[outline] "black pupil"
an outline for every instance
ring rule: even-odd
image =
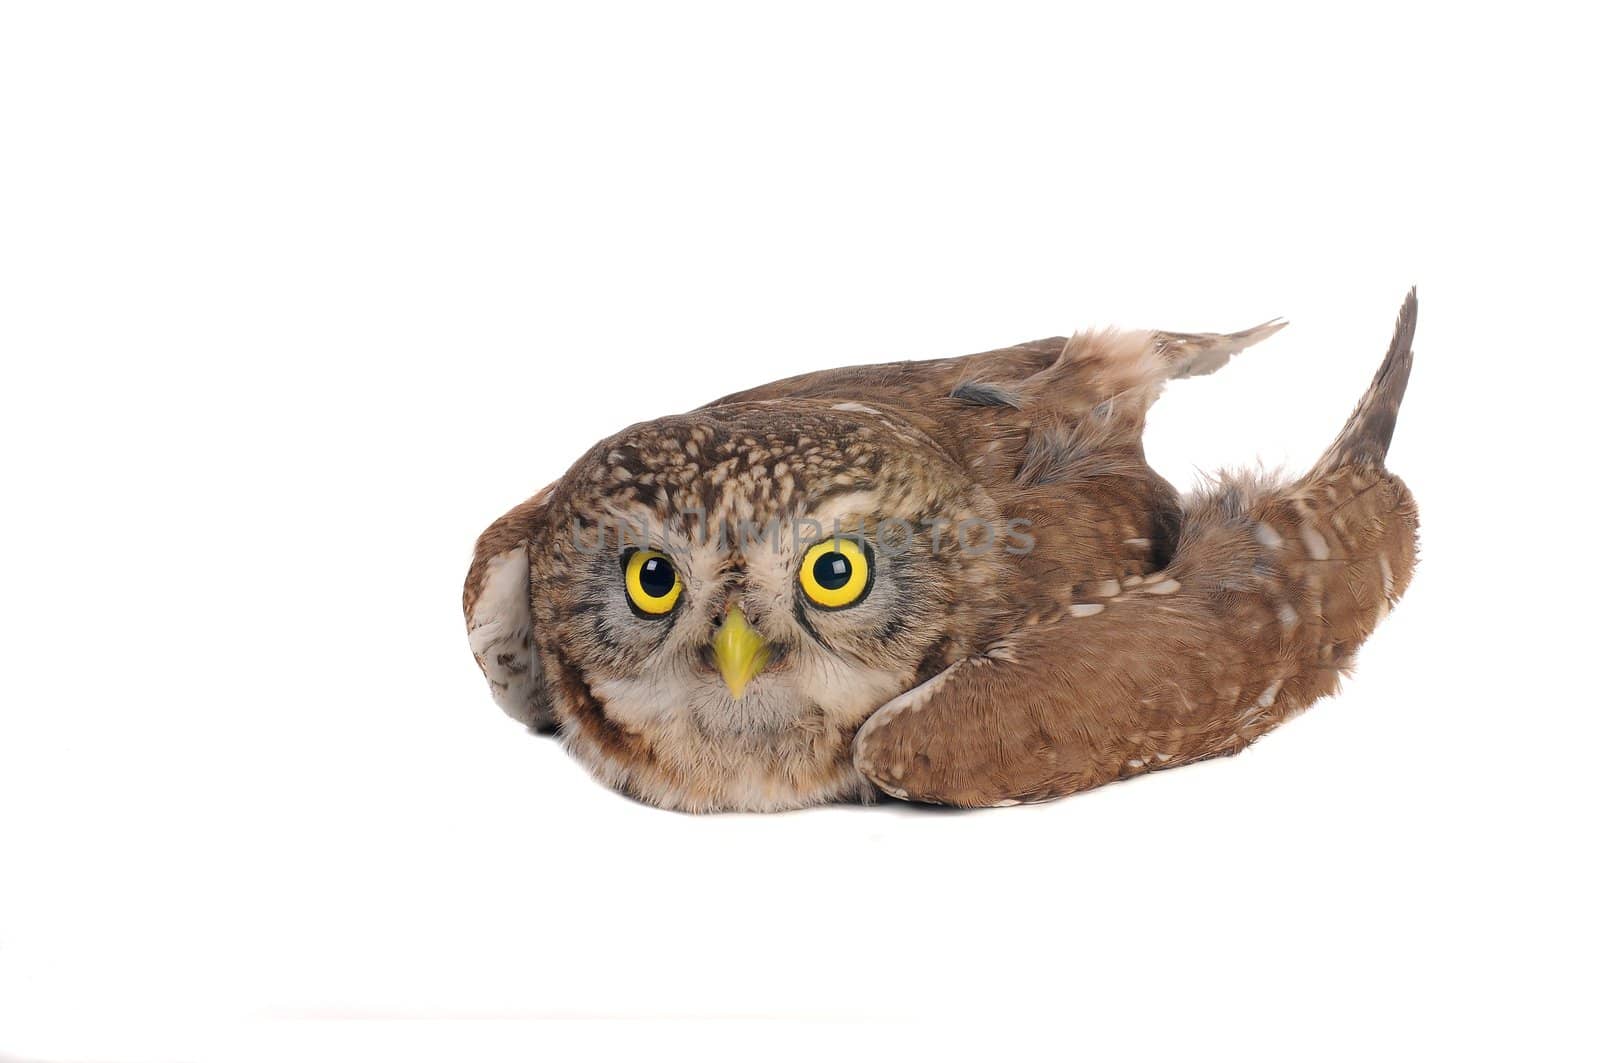
[[[672,565],[666,558],[655,557],[644,561],[639,573],[639,582],[643,591],[652,598],[662,598],[670,594],[676,583],[675,575]]]
[[[817,584],[828,590],[837,590],[843,587],[849,582],[852,572],[852,563],[843,553],[833,551],[822,555],[814,563],[813,576]]]

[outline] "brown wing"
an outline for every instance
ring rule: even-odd
[[[961,805],[994,805],[1060,796],[1127,776],[1235,751],[1336,686],[1338,673],[1409,583],[1415,560],[1417,513],[1411,494],[1381,463],[1410,369],[1415,295],[1407,299],[1388,356],[1340,439],[1309,476],[1285,486],[1230,479],[1185,504],[1176,552],[1163,571],[1076,588],[1068,604],[1040,612],[987,648],[880,708],[857,733],[856,766],[896,797]]]
[[[1016,408],[1024,398],[1044,399],[1077,394],[1093,403],[1139,385],[1155,385],[1166,380],[1214,372],[1237,353],[1279,331],[1287,323],[1277,320],[1231,334],[1155,332],[1140,334],[1150,341],[1115,351],[1093,341],[1113,334],[1093,333],[1043,339],[962,357],[845,367],[794,376],[720,398],[707,406],[785,398],[836,399],[840,401],[877,402],[895,408],[922,409],[931,403],[953,398],[981,406]]]
[[[880,405],[896,409],[923,409],[930,403],[947,399],[962,381],[978,379],[1013,381],[1029,377],[1058,359],[1067,340],[1059,336],[972,355],[940,359],[896,362],[831,369],[791,377],[723,397],[706,405],[717,406],[737,402],[792,398],[828,399]]]
[[[1104,447],[1109,441],[1137,447],[1145,413],[1168,379],[1212,372],[1238,352],[1278,331],[1284,323],[1272,322],[1233,334],[1149,332],[1096,332],[1044,339],[964,357],[841,368],[793,377],[719,399],[708,406],[786,398],[802,398],[856,403],[900,415],[921,429],[984,482],[1004,485],[1021,475],[1024,481],[1050,475],[1061,444],[1081,422],[1097,417],[1071,444],[1080,451],[1086,446]]]

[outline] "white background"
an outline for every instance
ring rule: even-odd
[[[1594,1058],[1596,975],[1593,401],[1596,363],[1593,32],[1560,6],[1094,9],[851,5],[17,4],[0,7],[0,499],[0,1057],[29,1060],[567,1058],[579,1048],[750,1059],[997,1051],[1042,1019],[1034,1052],[1083,1058]],[[1410,594],[1370,643],[1347,689],[1241,755],[1038,807],[963,814],[888,806],[694,819],[616,797],[496,710],[466,648],[458,597],[473,537],[611,430],[794,372],[865,361],[958,354],[1100,324],[1225,331],[1284,314],[1293,326],[1213,377],[1175,384],[1151,416],[1149,455],[1181,487],[1221,464],[1307,465],[1332,438],[1382,355],[1401,296],[1418,284],[1417,366],[1390,459],[1422,505],[1423,559]],[[738,1024],[604,1024],[608,1019],[745,1019]]]

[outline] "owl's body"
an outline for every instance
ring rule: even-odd
[[[1415,558],[1416,510],[1408,491],[1382,464],[1410,366],[1415,301],[1408,297],[1389,355],[1345,430],[1310,475],[1288,483],[1229,478],[1185,500],[1145,462],[1141,442],[1145,413],[1168,379],[1210,372],[1279,325],[1224,336],[1114,331],[1047,340],[963,358],[851,368],[801,376],[728,397],[691,413],[634,426],[594,447],[565,476],[486,530],[468,577],[465,604],[473,649],[504,709],[533,726],[557,729],[571,750],[605,782],[652,803],[688,810],[777,809],[886,792],[900,798],[967,806],[1049,799],[1134,774],[1234,752],[1337,685],[1337,675],[1408,583]]]

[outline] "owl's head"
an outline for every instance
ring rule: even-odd
[[[571,751],[605,782],[654,804],[689,810],[785,808],[867,791],[849,756],[854,732],[874,709],[966,654],[992,629],[1004,579],[994,505],[944,452],[909,424],[853,403],[738,403],[636,426],[596,446],[557,483],[510,516],[499,563],[482,549],[481,597],[502,617],[473,631],[480,663],[502,665],[501,703],[529,714],[548,713]],[[521,588],[527,593],[527,623],[503,620]]]

